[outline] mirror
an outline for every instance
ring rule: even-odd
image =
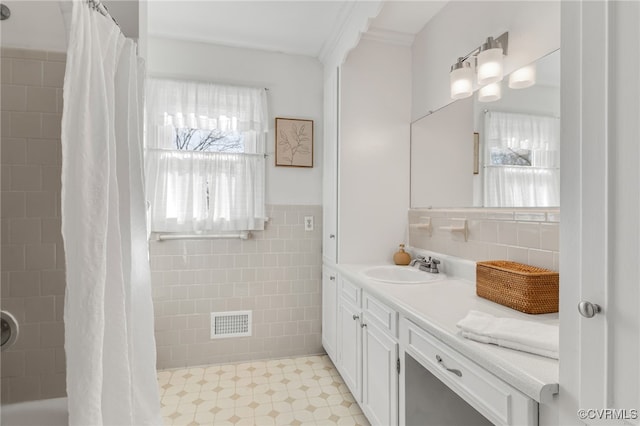
[[[456,101],[412,123],[411,128],[411,208],[466,207],[559,207],[560,161],[559,157],[560,105],[560,51],[558,50],[535,61],[536,79],[535,85],[521,89],[510,89],[508,85],[509,75],[502,80],[502,98],[495,102],[482,103],[474,96]]]

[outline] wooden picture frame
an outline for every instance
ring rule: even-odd
[[[479,152],[480,140],[480,136],[478,132],[474,132],[473,143],[473,174],[475,175],[479,174]]]
[[[313,120],[277,117],[275,125],[275,165],[287,167],[305,167],[309,168],[313,167]]]

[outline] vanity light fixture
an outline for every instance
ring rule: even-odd
[[[509,75],[509,88],[514,89],[520,89],[529,87],[535,84],[536,80],[536,68],[535,64],[531,64],[517,70],[513,72]]]
[[[471,58],[475,58],[475,68],[477,72],[477,84],[481,87],[502,81],[503,75],[503,56],[507,54],[508,44],[508,31],[496,38],[488,37],[485,43],[475,49],[465,56],[458,58],[457,62],[451,66],[450,77],[451,99],[461,99],[472,95],[473,91],[473,69],[468,61]],[[499,96],[491,100],[500,99],[500,88],[494,87],[488,90],[492,93],[491,97]]]

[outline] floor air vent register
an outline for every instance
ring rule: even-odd
[[[211,313],[211,339],[237,337],[252,336],[252,311],[231,311],[229,312],[217,312]]]

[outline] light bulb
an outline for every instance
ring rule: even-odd
[[[509,76],[509,87],[513,89],[520,89],[529,87],[535,84],[536,80],[536,69],[535,64],[531,64],[521,68],[513,72]]]
[[[501,47],[496,47],[481,51],[477,56],[477,79],[478,85],[482,86],[502,80],[503,76],[503,51]]]
[[[452,68],[450,75],[450,93],[452,99],[461,99],[469,97],[473,94],[473,73],[468,62],[457,62]]]
[[[501,81],[494,83],[485,86],[480,89],[478,93],[478,102],[492,102],[501,99]]]

